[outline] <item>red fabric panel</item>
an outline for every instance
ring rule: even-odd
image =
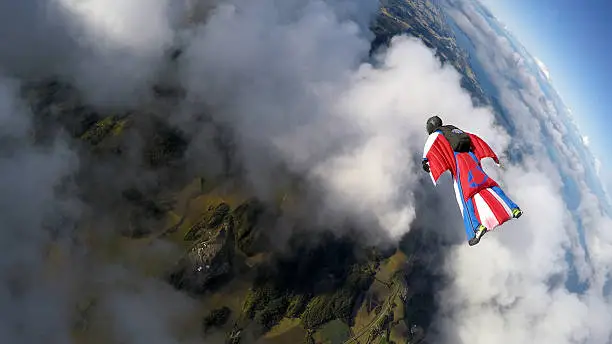
[[[499,160],[497,156],[487,143],[475,134],[467,133],[470,137],[474,151],[474,153],[479,161],[485,158],[492,158],[495,162],[499,164]]]
[[[458,169],[459,181],[463,196],[465,200],[472,198],[475,194],[488,187],[497,186],[497,183],[484,172],[479,164],[470,153],[460,153],[456,155]]]

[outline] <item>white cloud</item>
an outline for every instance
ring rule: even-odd
[[[159,0],[102,1],[98,0],[57,0],[60,6],[70,20],[70,35],[77,38],[79,46],[75,63],[65,67],[70,74],[75,76],[74,83],[83,90],[90,101],[100,106],[120,106],[136,104],[149,96],[150,85],[154,83],[161,72],[162,64],[166,59],[166,51],[170,49],[174,39],[174,26],[182,13],[181,1]]]
[[[17,3],[0,4],[0,12],[8,14],[7,19],[0,23],[0,30],[5,33],[0,44],[0,62],[5,72],[22,78],[33,78],[46,77],[51,74],[63,76],[79,87],[89,101],[99,106],[122,106],[139,104],[149,96],[150,87],[161,72],[161,67],[166,58],[165,54],[175,39],[174,29],[180,24],[187,1],[152,0],[109,1],[93,0],[24,0]],[[28,26],[28,30],[14,29]]]
[[[585,135],[586,136],[582,136],[582,141],[585,146],[589,146],[590,144],[590,137]]]
[[[534,56],[535,57],[533,57],[540,71],[545,78],[550,81],[550,73],[548,68],[547,67],[541,60]]]
[[[365,136],[363,150],[332,158],[316,169],[317,173],[330,181],[327,185],[337,195],[344,195],[349,200],[363,200],[363,196],[352,192],[373,192],[376,197],[363,205],[371,209],[382,207],[380,220],[396,239],[404,233],[414,215],[414,201],[407,190],[416,188],[421,179],[416,175],[411,175],[410,168],[414,165],[413,154],[421,151],[424,138],[423,122],[433,113],[440,114],[444,120],[478,133],[489,140],[492,146],[501,151],[508,141],[508,137],[502,129],[492,127],[491,114],[487,109],[474,109],[467,94],[458,87],[459,75],[447,66],[441,69],[430,50],[416,40],[400,38],[393,41],[379,69],[373,69],[368,65],[363,66],[354,78],[355,82],[340,100],[342,114],[348,122],[357,122]],[[434,89],[445,94],[444,100],[439,98]],[[395,201],[404,206],[394,206]],[[346,186],[348,180],[355,182]],[[385,212],[387,208],[394,211]]]
[[[595,168],[596,174],[599,176],[601,176],[601,168],[602,164],[600,159],[598,158],[594,158]]]
[[[99,49],[104,50],[120,48],[132,48],[139,52],[146,53],[150,49],[156,50],[166,42],[170,41],[173,36],[169,22],[168,11],[170,1],[166,0],[158,1],[140,1],[136,0],[128,1],[113,0],[104,2],[93,0],[78,1],[74,0],[57,0],[65,10],[75,17],[75,23],[80,23],[85,31],[83,34],[99,45]]]

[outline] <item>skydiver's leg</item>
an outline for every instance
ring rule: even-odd
[[[510,209],[513,217],[517,218],[521,216],[522,215],[522,211],[518,205],[509,198],[499,186],[495,186],[490,188],[493,192],[499,196],[499,197]]]
[[[464,202],[464,221],[467,238],[467,240],[472,239],[475,235],[476,230],[480,224],[480,222],[477,217],[473,199],[471,198]]]
[[[463,212],[462,217],[463,215],[464,226],[466,234],[467,240],[469,241],[473,236],[474,238],[474,231],[472,223],[472,217],[468,208],[466,204],[468,202],[464,202]]]
[[[466,232],[469,245],[472,246],[478,244],[483,235],[487,232],[487,228],[481,223],[477,214],[477,209],[473,198],[470,198],[465,202],[466,216],[469,220],[464,222],[466,223]]]

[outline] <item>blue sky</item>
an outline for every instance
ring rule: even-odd
[[[571,108],[583,134],[590,137],[592,151],[602,159],[607,151],[608,145],[612,144],[612,135],[606,132],[608,125],[601,125],[601,120],[609,124],[612,117],[609,113],[611,107],[607,100],[612,98],[612,65],[610,61],[612,52],[612,24],[610,16],[612,9],[612,0],[481,0],[501,22],[507,25],[507,29],[517,37],[530,53],[545,63],[550,72],[553,84],[566,104]],[[612,168],[612,162],[603,166],[607,172]]]

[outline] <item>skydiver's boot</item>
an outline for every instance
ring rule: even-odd
[[[475,236],[471,239],[468,242],[470,246],[474,246],[474,245],[478,244],[483,235],[487,232],[487,229],[484,225],[480,224],[477,228],[475,232]]]
[[[512,209],[512,216],[516,219],[518,219],[522,214],[523,213],[521,209],[517,207],[517,208]]]

